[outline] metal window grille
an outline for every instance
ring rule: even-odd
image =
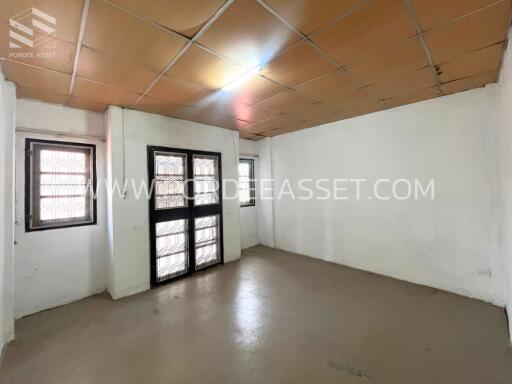
[[[195,249],[196,269],[200,269],[210,265],[218,263],[220,261],[219,242],[219,215],[215,215],[211,216],[207,216],[198,218],[195,218]]]
[[[163,281],[173,277],[187,273],[189,260],[188,235],[188,219],[181,219],[164,222],[156,223],[156,263],[157,281]]]
[[[96,224],[95,181],[95,146],[91,145],[71,143],[65,143],[28,139],[27,144],[27,162],[28,168],[26,185],[30,189],[25,191],[28,197],[26,201],[27,231],[82,225]]]
[[[194,198],[195,206],[218,204],[219,202],[219,183],[218,166],[217,164],[218,158],[214,156],[198,155],[193,155]]]
[[[187,162],[186,155],[182,154],[164,153],[155,153],[155,163],[154,167],[155,171],[155,209],[164,209],[186,207],[187,205],[186,192],[187,194],[186,179],[187,171],[186,166]]]

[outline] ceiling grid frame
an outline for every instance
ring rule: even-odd
[[[147,87],[142,94],[138,99],[131,107],[134,107],[142,100],[161,77],[165,75],[169,70],[178,60],[208,29],[231,5],[236,0],[227,0],[225,4],[209,19],[207,23],[203,25],[197,33],[190,39],[189,38],[186,44],[170,62],[165,66],[161,72]]]
[[[79,59],[80,54],[83,43],[87,21],[90,4],[90,0],[84,0],[84,3],[81,18],[79,33],[76,45],[75,54],[71,78],[68,95],[69,99],[71,97],[73,92],[76,79]]]
[[[310,38],[315,32],[309,35],[306,35],[294,27],[281,15],[263,0],[255,0],[276,18],[301,37],[301,41],[304,41],[319,53],[325,59],[352,80],[358,87],[366,92],[380,104],[385,105],[384,101],[379,98],[365,87],[362,83],[348,72],[345,68],[341,66],[310,39]],[[369,0],[350,11],[336,18],[336,22],[369,4],[373,0]]]
[[[404,0],[404,3],[410,18],[415,27],[417,34],[417,36],[420,41],[423,50],[427,58],[427,60],[432,71],[433,76],[436,83],[436,87],[439,95],[443,95],[443,91],[441,87],[442,83],[439,74],[439,68],[434,64],[431,53],[424,36],[425,35],[416,15],[414,8],[412,4],[411,0]]]
[[[197,41],[235,0],[228,0],[219,9],[193,37],[189,38],[153,20],[125,8],[108,0],[99,0],[165,31],[188,41],[176,55],[144,90],[143,94],[138,93],[136,101],[129,108],[137,106],[153,87],[191,46],[195,45],[201,49],[233,64],[247,68],[242,64],[213,50],[204,46]],[[340,65],[311,40],[311,37],[376,0],[367,0],[318,28],[307,35],[299,31],[263,0],[256,0],[260,5],[292,31],[300,36],[300,40],[288,47],[279,51],[267,61],[270,62],[284,53],[300,44],[305,42],[316,51],[327,61],[332,64],[352,81],[362,91],[367,93],[378,102],[383,104],[385,108],[390,107],[385,104],[386,99],[381,99],[347,71],[344,67]],[[410,0],[404,0],[409,16],[416,30],[416,34],[391,46],[360,58],[355,63],[401,45],[413,39],[419,39],[429,64],[435,76],[436,87],[440,95],[442,95],[442,83],[437,72],[437,67],[430,53],[425,37],[429,33],[453,24],[465,18],[502,3],[511,3],[511,0],[497,0],[427,29],[423,30],[416,15],[414,8]],[[73,90],[77,79],[82,79],[77,74],[81,48],[88,46],[83,44],[83,39],[87,22],[87,12],[89,8],[90,0],[85,0],[80,23],[79,36],[74,56],[72,73],[69,88],[68,99],[72,98]],[[257,102],[252,104],[248,104],[251,108],[257,106],[269,98],[291,91],[297,92],[296,89],[325,75],[322,74],[291,87],[283,84],[260,73],[259,76],[273,83],[280,85],[284,90]],[[1,60],[56,73],[67,74],[58,69],[48,68],[36,64],[0,57]],[[189,80],[179,79],[181,82],[196,86],[210,92],[214,93],[219,89],[210,89]],[[99,81],[87,80],[112,88],[123,89],[116,86]],[[271,120],[276,117],[249,122],[249,126]],[[245,119],[225,114],[216,112],[217,114],[242,121]],[[500,42],[505,50],[508,35],[505,35],[505,40]],[[50,96],[53,91],[41,89],[41,92],[48,92]],[[240,132],[244,129],[239,127]],[[244,132],[249,136],[249,132]]]

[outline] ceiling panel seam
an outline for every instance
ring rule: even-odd
[[[203,34],[207,31],[210,27],[229,7],[235,0],[228,0],[209,20],[206,24],[202,26],[200,30],[194,35],[180,51],[164,68],[160,73],[148,86],[140,97],[136,101],[131,107],[135,107],[146,95],[151,89],[160,79],[177,61]]]
[[[69,88],[68,97],[71,97],[73,92],[75,83],[78,65],[79,58],[84,37],[90,5],[90,0],[85,0],[83,8],[82,13],[78,37],[76,47],[72,73],[71,75],[71,79]]]
[[[339,70],[345,73],[358,87],[358,88],[362,89],[378,102],[384,105],[384,102],[372,92],[366,88],[364,84],[351,74],[344,67],[340,65],[325,52],[306,35],[301,32],[290,24],[287,20],[271,7],[263,0],[257,0],[259,4],[260,4],[275,17],[289,28],[301,36],[304,41],[305,41],[321,55],[325,59],[333,65]]]
[[[439,76],[439,68],[434,64],[431,53],[429,49],[424,36],[423,31],[420,25],[413,7],[411,0],[404,0],[404,3],[407,10],[409,16],[415,28],[423,50],[427,58],[427,60],[432,71],[434,79],[436,83],[436,87],[439,94],[442,95],[443,93],[441,86],[441,80]]]

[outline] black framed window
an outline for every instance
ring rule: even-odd
[[[254,169],[254,159],[240,159],[239,164],[239,193],[240,203],[241,207],[251,206],[255,206],[255,192]]]
[[[26,139],[25,180],[25,219],[26,231],[33,231],[96,224],[96,201],[95,197],[96,187],[96,145],[53,141]]]

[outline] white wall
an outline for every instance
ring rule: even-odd
[[[271,141],[270,137],[262,140],[258,141],[259,162],[259,179],[257,184],[259,199],[257,207],[258,213],[258,235],[259,243],[266,246],[271,247],[275,247],[274,234],[274,215],[273,192],[273,181],[272,162]]]
[[[15,234],[17,244],[15,248],[15,316],[19,317],[42,310],[71,302],[100,292],[106,289],[107,232],[106,209],[105,178],[105,143],[99,138],[80,138],[57,135],[34,133],[16,132],[16,217]],[[26,233],[24,223],[24,151],[26,138],[31,138],[96,144],[96,163],[98,183],[97,218],[97,225],[57,229]],[[16,122],[17,128],[30,129],[36,131],[54,131],[62,133],[96,136],[104,136],[103,114],[27,100],[17,100]]]
[[[271,168],[276,183],[275,194],[286,177],[295,185],[300,178],[322,179],[366,178],[370,183],[380,178],[407,178],[425,181],[435,179],[435,200],[404,201],[368,199],[363,192],[363,199],[295,201],[288,196],[274,202],[275,247],[374,272],[458,293],[501,305],[505,303],[503,264],[499,248],[499,222],[496,213],[497,190],[493,186],[497,173],[493,130],[489,128],[485,89],[479,89],[275,137],[271,141]]]
[[[240,207],[240,216],[241,246],[243,250],[259,244],[258,233],[258,209],[259,203],[258,196],[256,196],[255,206]],[[243,139],[240,139],[239,148],[240,154],[240,158],[254,159],[254,176],[257,181],[259,174],[259,161],[258,157],[259,153],[259,147],[257,142]]]
[[[166,117],[132,110],[123,110],[116,107],[110,107],[107,116],[107,135],[109,139],[109,154],[112,158],[111,176],[110,181],[117,180],[123,185],[123,157],[125,164],[125,176],[129,181],[133,180],[138,185],[141,180],[148,182],[147,145],[155,145],[179,148],[221,152],[223,178],[236,180],[238,176],[239,136],[238,132]],[[148,202],[146,198],[136,199],[130,189],[125,200],[115,194],[110,204],[112,211],[110,253],[111,251],[109,291],[115,299],[144,290],[150,287],[149,222]],[[241,251],[240,238],[240,212],[238,199],[223,200],[224,227],[224,262],[229,262],[240,258]],[[229,183],[223,192],[227,196],[237,196],[236,185]],[[124,138],[124,156],[123,153],[123,136]]]
[[[507,309],[509,314],[510,326],[510,334],[512,342],[512,107],[512,51],[510,48],[506,51],[499,82],[500,83],[486,87],[488,94],[488,110],[489,116],[496,129],[496,136],[498,160],[499,187],[500,191],[500,208],[502,227],[502,251],[506,270],[507,290],[508,295],[507,302]]]
[[[14,126],[15,104],[15,87],[13,83],[5,81],[3,74],[0,69],[0,154],[1,158],[0,173],[0,356],[5,344],[14,338],[13,269],[14,227],[13,229],[14,215]]]

